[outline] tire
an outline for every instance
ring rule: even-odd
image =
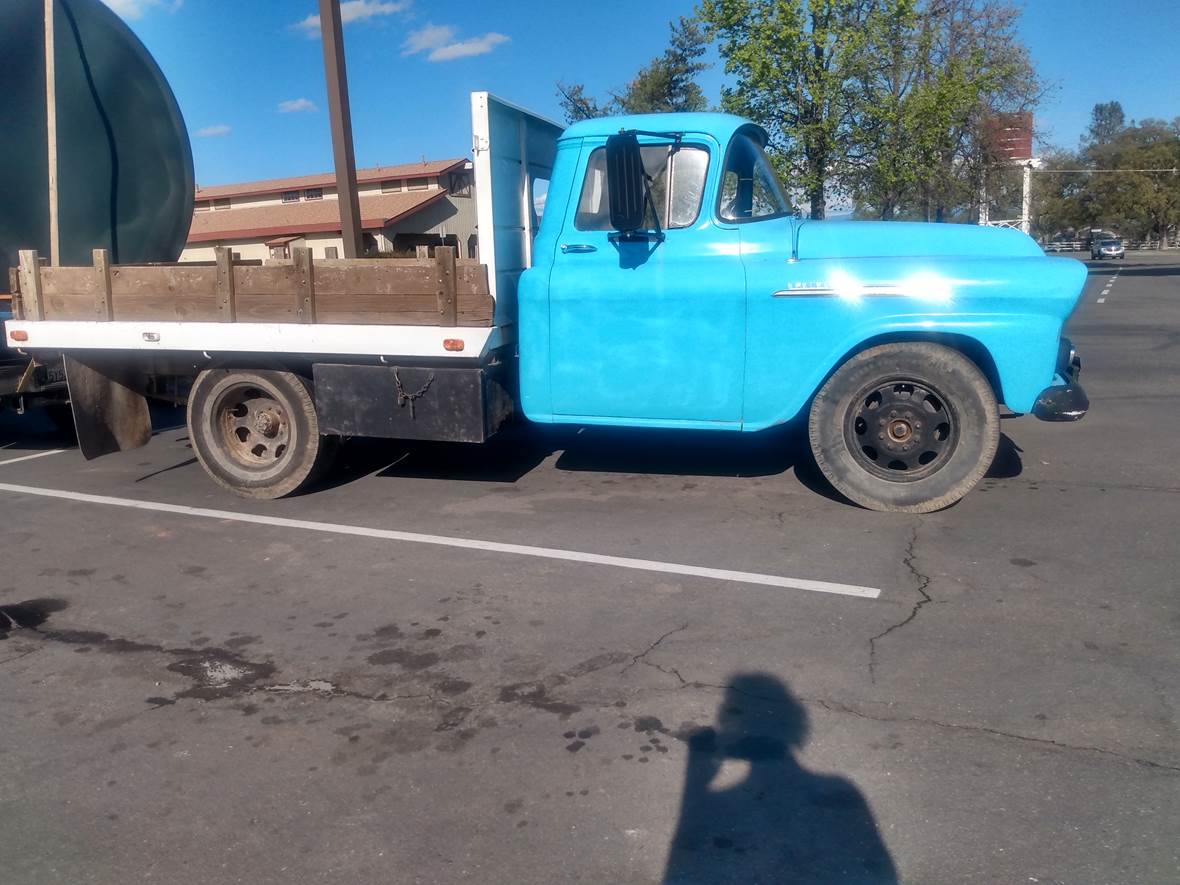
[[[854,503],[876,511],[923,513],[943,509],[959,500],[978,483],[992,462],[999,440],[999,410],[991,385],[976,365],[958,351],[934,343],[900,343],[876,346],[850,357],[828,380],[814,398],[809,417],[809,439],[817,465],[833,487]]]
[[[329,467],[336,450],[336,438],[321,436],[309,382],[299,376],[283,371],[218,369],[201,371],[193,384],[188,399],[187,419],[190,439],[197,458],[208,475],[221,486],[241,496],[254,499],[273,499],[289,495],[315,481]]]

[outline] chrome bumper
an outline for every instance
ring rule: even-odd
[[[1039,394],[1031,411],[1040,420],[1060,422],[1078,421],[1087,414],[1089,407],[1088,397],[1078,381],[1081,369],[1081,361],[1070,340],[1062,337],[1060,342],[1054,383]]]

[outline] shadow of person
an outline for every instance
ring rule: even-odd
[[[666,868],[664,885],[807,883],[897,883],[896,871],[863,795],[848,779],[811,772],[800,765],[793,753],[807,741],[808,725],[806,711],[778,678],[762,672],[732,676],[719,709],[717,729],[703,728],[687,737],[689,751],[680,814]],[[729,770],[748,766],[745,776],[730,784]]]

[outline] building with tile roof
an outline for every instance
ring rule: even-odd
[[[307,246],[315,258],[344,257],[334,174],[320,174],[196,188],[192,226],[180,261],[211,261],[216,246],[227,246],[241,259],[289,259],[292,247]],[[418,245],[453,245],[461,257],[477,257],[475,202],[471,161],[460,158],[357,170],[358,195],[366,253],[413,256]]]

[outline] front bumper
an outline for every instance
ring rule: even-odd
[[[1079,421],[1087,414],[1089,407],[1088,397],[1078,381],[1081,369],[1081,361],[1069,339],[1061,337],[1054,383],[1039,394],[1031,412],[1040,420],[1059,422]]]

